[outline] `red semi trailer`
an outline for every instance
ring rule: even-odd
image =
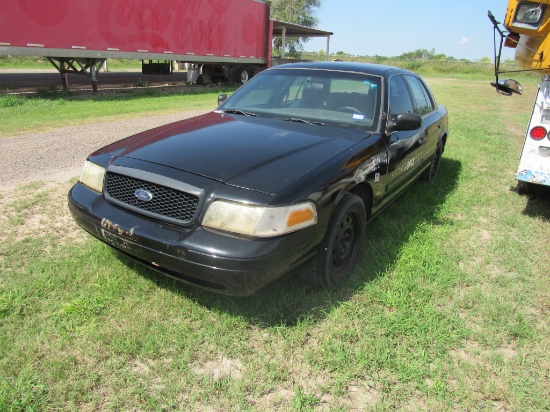
[[[0,10],[0,55],[45,56],[59,70],[66,87],[66,73],[90,74],[95,90],[97,86],[97,73],[107,58],[115,58],[143,60],[144,73],[171,72],[172,61],[191,63],[194,70],[199,70],[202,80],[221,78],[243,83],[251,76],[272,64],[271,48],[273,36],[288,37],[327,37],[327,55],[331,33],[311,28],[274,21],[269,18],[270,5],[268,1],[260,0],[98,0],[94,1],[66,0],[3,0]]]

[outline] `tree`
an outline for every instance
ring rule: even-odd
[[[316,27],[318,23],[317,11],[321,6],[321,0],[272,0],[271,9],[271,18],[283,22],[296,24],[308,27]],[[286,48],[291,53],[296,53],[303,50],[303,44],[309,40],[307,37],[302,37],[298,38],[286,38]],[[282,47],[282,39],[276,37],[275,42],[275,47],[279,49]]]
[[[418,49],[412,52],[407,52],[397,57],[404,60],[432,60],[434,55],[435,55],[435,49],[430,50],[426,49]]]

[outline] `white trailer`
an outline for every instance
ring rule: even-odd
[[[532,185],[539,185],[550,186],[550,76],[546,75],[542,78],[534,105],[525,140],[521,154],[516,178],[518,181],[518,191],[521,193],[527,193],[533,188]]]

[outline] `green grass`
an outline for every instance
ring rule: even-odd
[[[0,69],[53,69],[54,67],[47,59],[46,57],[36,56],[18,56],[4,55],[0,57]],[[108,66],[109,70],[132,70],[141,69],[141,60],[115,59],[108,59]]]
[[[217,98],[220,93],[228,93],[233,91],[235,87],[223,87],[218,89],[192,90],[172,93],[168,93],[154,89],[147,89],[130,90],[115,95],[83,96],[54,88],[43,88],[38,97],[24,97],[12,95],[0,95],[0,116],[3,120],[0,124],[0,138],[20,134],[37,132],[60,127],[131,118],[144,115],[156,115],[172,113],[189,110],[201,110],[214,109],[217,105]]]
[[[35,182],[1,194],[0,211],[0,411],[41,410],[251,410],[329,411],[366,410],[499,410],[535,411],[549,410],[550,370],[550,294],[548,246],[550,227],[550,200],[548,196],[520,197],[514,190],[515,169],[537,86],[527,83],[524,95],[507,98],[493,92],[487,82],[427,78],[436,96],[450,111],[450,135],[438,178],[432,186],[418,182],[368,226],[365,248],[352,278],[334,291],[318,290],[289,277],[250,298],[218,296],[174,281],[136,265],[77,228],[66,210],[66,193],[72,182],[53,184]],[[153,100],[160,106],[174,97],[160,97]]]

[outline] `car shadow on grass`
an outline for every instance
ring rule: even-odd
[[[526,196],[528,197],[527,203],[524,209],[523,214],[529,216],[533,218],[539,218],[545,221],[550,221],[550,188],[542,186]]]
[[[353,297],[368,283],[383,275],[393,266],[402,247],[416,231],[419,226],[427,223],[433,225],[444,224],[438,220],[437,212],[449,194],[455,190],[462,165],[458,160],[442,158],[438,177],[432,185],[417,181],[398,199],[367,225],[367,232],[362,252],[353,274],[346,282],[332,290],[319,289],[305,283],[292,274],[283,277],[254,295],[247,297],[232,297],[209,292],[170,278],[138,264],[119,253],[119,258],[143,277],[151,280],[161,287],[182,295],[211,310],[218,311],[245,318],[250,324],[261,327],[278,326],[293,326],[303,322],[320,321],[334,308]]]

